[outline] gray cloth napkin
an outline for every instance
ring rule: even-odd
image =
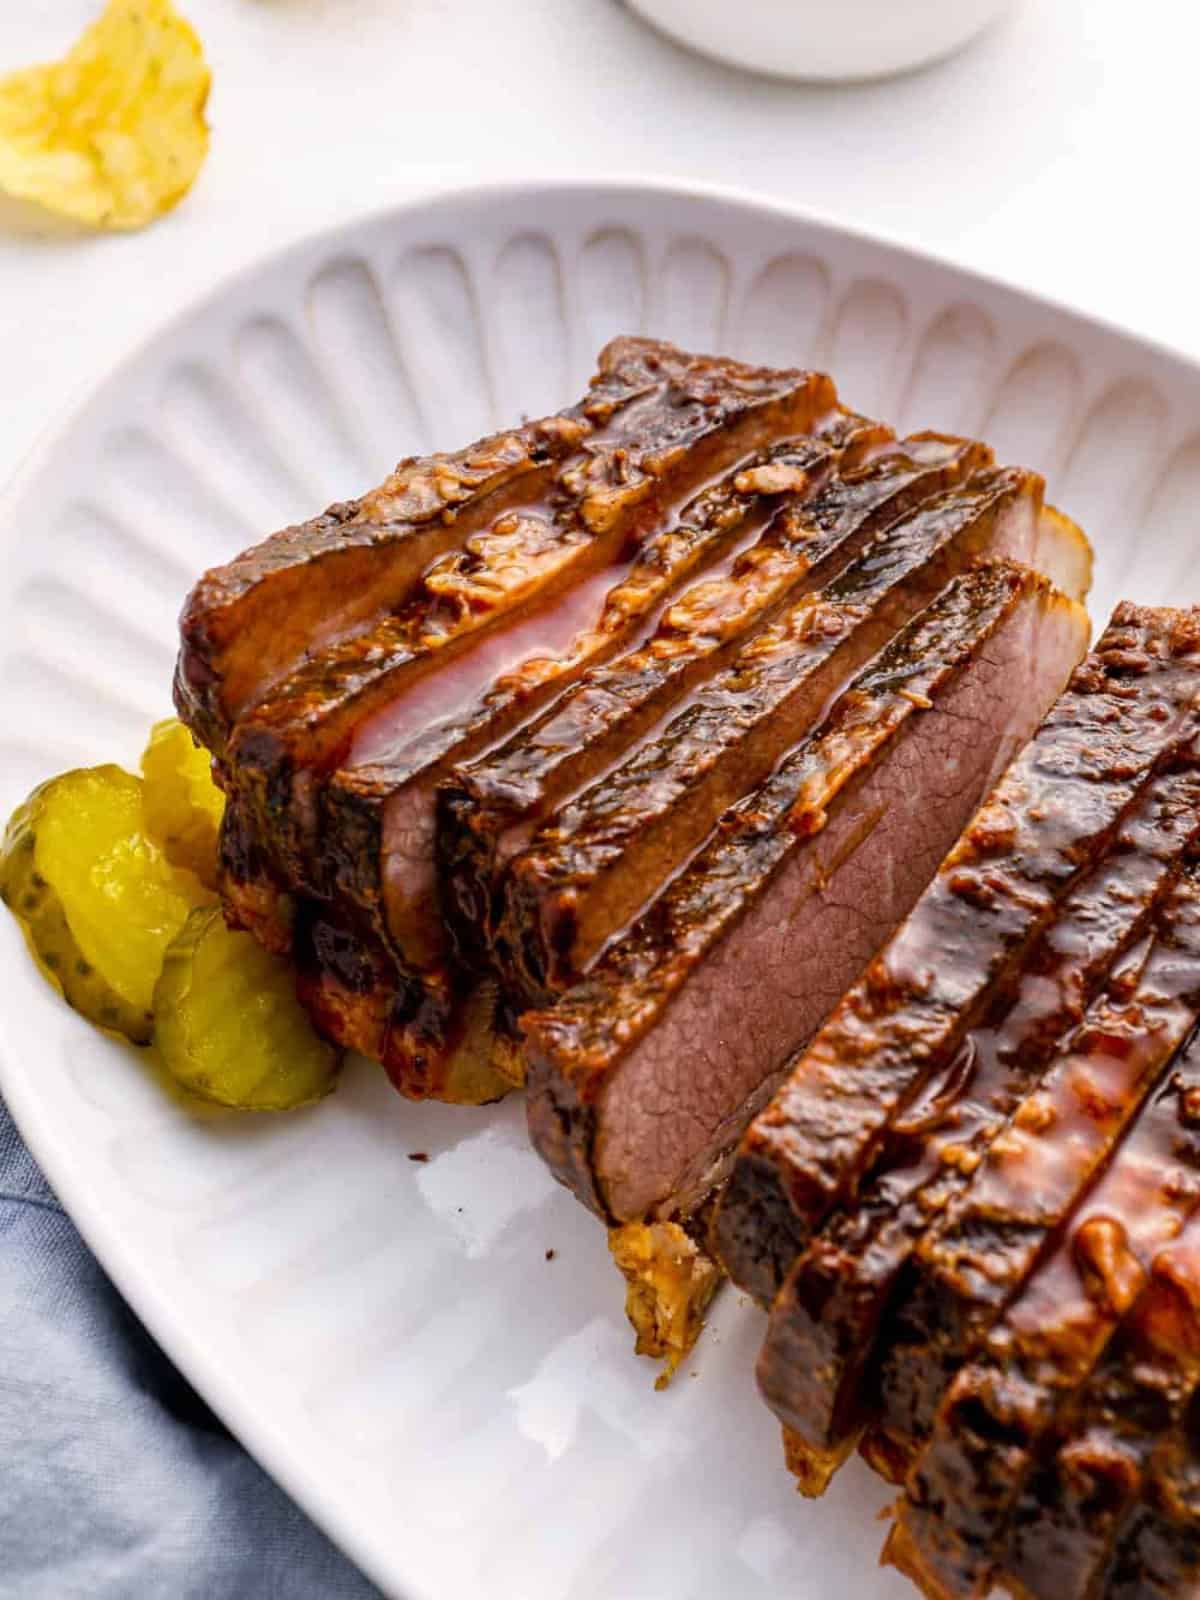
[[[307,1600],[363,1600],[378,1593],[252,1461],[155,1345],[90,1255],[30,1156],[0,1100],[0,1595],[6,1600]]]

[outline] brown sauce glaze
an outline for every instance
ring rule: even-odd
[[[1154,1254],[1173,1239],[1200,1202],[1200,1130],[1180,1114],[1200,1085],[1200,1051],[1182,1050],[1200,1014],[1200,870],[1189,868],[1160,910],[1145,954],[1115,971],[1105,996],[1091,1008],[1067,1049],[995,1143],[971,1190],[950,1212],[919,1254],[942,1307],[929,1372],[946,1371],[953,1353],[970,1359],[953,1378],[909,1481],[909,1498],[900,1513],[910,1540],[939,1580],[968,1594],[986,1586],[1004,1552],[1015,1505],[1047,1428],[1087,1376],[1125,1314],[1142,1292]]]
[[[1032,740],[964,833],[912,914],[844,999],[773,1102],[748,1131],[717,1217],[719,1248],[731,1276],[765,1305],[771,1305],[786,1273],[830,1209],[854,1195],[891,1120],[958,1049],[967,1031],[981,1020],[999,983],[1018,970],[1072,884],[1106,848],[1158,762],[1187,737],[1193,712],[1200,627],[1194,617],[1121,606],[1105,634]]]
[[[553,815],[509,867],[495,947],[507,983],[538,1000],[580,978],[603,946],[627,925],[705,838],[722,810],[760,783],[850,677],[956,573],[983,553],[1030,559],[1035,541],[1041,486],[1021,473],[984,472],[881,534],[828,586],[803,598],[747,643],[727,669],[695,690],[689,705],[618,768]]]
[[[427,672],[473,646],[478,640],[620,560],[631,562],[646,539],[708,481],[773,439],[807,432],[823,418],[838,413],[831,381],[813,373],[769,373],[635,345],[634,382],[613,381],[584,404],[592,432],[552,477],[524,499],[474,527],[414,573],[406,588],[363,631],[308,654],[286,680],[244,711],[229,748],[233,782],[251,797],[262,833],[294,887],[303,888],[315,844],[289,804],[294,773],[307,769],[326,770],[342,760],[358,724]]]
[[[1164,1434],[1150,1458],[1142,1496],[1121,1529],[1114,1550],[1099,1579],[1096,1593],[1105,1600],[1178,1600],[1182,1596],[1194,1595],[1200,1582],[1200,1400],[1194,1391],[1182,1419]]]
[[[997,995],[989,1016],[968,1033],[943,1070],[935,1072],[893,1123],[851,1206],[835,1214],[794,1266],[774,1304],[759,1367],[760,1385],[778,1417],[814,1450],[844,1460],[865,1425],[878,1415],[878,1386],[885,1387],[891,1313],[907,1263],[918,1240],[954,1197],[967,1189],[993,1141],[1047,1066],[1064,1034],[1079,1022],[1117,958],[1144,934],[1148,919],[1183,865],[1184,852],[1200,831],[1200,773],[1190,764],[1156,778],[1113,842],[1112,852],[1074,890],[1030,954],[1016,986]]]
[[[336,505],[319,518],[283,531],[226,565],[206,573],[190,593],[181,618],[181,647],[175,673],[175,699],[180,716],[215,755],[222,756],[235,720],[312,653],[364,628],[408,594],[427,566],[498,514],[549,488],[562,464],[580,445],[592,426],[578,409],[479,442],[456,454],[403,460],[381,487],[357,501]]]
[[[453,914],[466,935],[487,942],[492,932],[492,908],[504,868],[550,811],[610,774],[635,748],[651,739],[684,699],[731,660],[748,634],[769,623],[788,597],[820,585],[842,568],[877,530],[948,487],[982,461],[979,446],[929,437],[893,445],[874,443],[866,462],[843,458],[839,472],[807,498],[790,502],[722,580],[698,583],[667,611],[647,645],[609,666],[591,671],[553,708],[502,747],[453,773],[444,801],[439,836]]]
[[[417,966],[444,958],[447,944],[435,856],[436,791],[451,760],[462,761],[508,735],[593,664],[633,646],[687,576],[722,564],[752,529],[771,517],[779,496],[764,499],[753,487],[759,470],[773,469],[766,481],[778,485],[780,471],[815,487],[832,470],[843,450],[854,451],[882,430],[841,411],[819,420],[815,437],[785,440],[739,464],[658,525],[625,566],[606,571],[548,611],[543,607],[527,625],[508,626],[465,659],[458,680],[437,688],[442,714],[433,724],[397,743],[385,759],[357,760],[384,753],[362,748],[321,789],[321,846],[315,853],[334,892],[361,907],[377,930]],[[363,736],[369,737],[401,719],[410,726],[420,712],[410,710],[411,693],[392,700]],[[545,653],[547,630],[563,644],[558,656]],[[432,681],[438,686],[446,676],[444,667]]]
[[[764,786],[726,813],[712,840],[574,991],[524,1019],[531,1065],[530,1130],[546,1158],[587,1202],[625,1221],[659,1203],[685,1205],[685,1192],[710,1189],[746,1118],[773,1086],[797,1039],[806,1037],[841,988],[915,899],[935,863],[1043,706],[1056,694],[1087,641],[1080,611],[1026,571],[996,566],[956,579],[934,605],[895,639],[835,707],[827,724],[804,741]],[[907,794],[923,766],[951,774],[938,801],[937,826],[893,848],[891,827],[863,827],[863,818],[917,820],[881,801],[901,783]],[[832,930],[827,945],[813,930],[798,951],[790,932],[799,922],[800,908]],[[1027,665],[1036,639],[1046,658],[1035,683],[1011,669],[1018,657]],[[855,912],[870,884],[878,911],[865,919]],[[990,695],[994,708],[985,734],[978,724]],[[935,703],[932,712],[917,709],[912,689]],[[844,859],[847,830],[858,837],[858,847]],[[676,1108],[669,1119],[654,1113],[663,1103]],[[760,997],[747,1016],[748,995]]]
[[[1200,1380],[1200,1215],[1193,1214],[1179,1236],[1154,1257],[1146,1286],[1066,1417],[1055,1419],[1053,1443],[1043,1451],[1020,1494],[1002,1567],[1035,1600],[1083,1600],[1106,1591],[1105,1570],[1135,1518],[1142,1494],[1152,1481],[1150,1465],[1161,1440],[1183,1425]],[[1187,1573],[1177,1577],[1182,1591]]]

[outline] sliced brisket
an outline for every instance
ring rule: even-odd
[[[1150,1481],[1150,1465],[1163,1437],[1186,1422],[1188,1407],[1200,1383],[1200,1216],[1194,1214],[1180,1235],[1154,1258],[1147,1284],[1079,1399],[1069,1423],[1055,1427],[1055,1442],[1026,1483],[1017,1506],[1003,1569],[1031,1600],[1084,1600],[1105,1592],[1104,1573],[1123,1533],[1136,1521],[1140,1497]]]
[[[1188,870],[1157,919],[1159,933],[1139,969],[1125,974],[1125,994],[1094,1007],[1062,1072],[1052,1072],[1004,1137],[1003,1172],[985,1174],[970,1216],[961,1216],[941,1256],[953,1253],[954,1277],[943,1268],[937,1280],[956,1300],[941,1330],[961,1329],[959,1349],[964,1354],[985,1335],[948,1390],[899,1512],[909,1543],[934,1581],[958,1593],[985,1593],[1005,1556],[1014,1510],[1046,1435],[1093,1370],[1124,1315],[1143,1291],[1150,1263],[1200,1205],[1200,1127],[1193,1112],[1200,1095],[1200,1049],[1182,1050],[1200,1012],[1200,871]],[[1005,1284],[1017,1294],[997,1320],[984,1305],[1002,1305]],[[962,1290],[987,1273],[986,1290]]]
[[[179,714],[210,749],[220,755],[235,719],[305,658],[369,623],[404,598],[429,566],[514,505],[527,504],[549,490],[559,469],[594,431],[583,406],[484,440],[454,454],[404,460],[380,487],[360,499],[336,505],[312,521],[283,530],[230,563],[205,573],[190,594],[181,617],[181,649],[176,669],[175,694]],[[644,372],[641,384],[652,388],[657,380]]]
[[[461,985],[452,971],[414,973],[398,962],[393,953],[341,918],[340,909],[301,901],[293,950],[299,995],[319,1028],[332,1040],[382,1063],[398,1092],[411,1099],[437,1099],[460,1104],[483,1104],[500,1098],[523,1081],[523,1058],[506,1049],[497,1021],[498,991],[495,980],[485,976]]]
[[[1111,973],[1106,992],[1093,1004],[1036,1089],[1020,1106],[986,1156],[969,1188],[946,1208],[914,1250],[904,1308],[893,1329],[883,1377],[883,1423],[892,1439],[918,1448],[931,1432],[939,1407],[967,1352],[976,1346],[1067,1223],[1084,1192],[1115,1153],[1123,1135],[1189,1029],[1193,1015],[1190,924],[1177,904],[1164,927],[1136,948]]]
[[[936,1074],[888,1131],[852,1205],[833,1215],[792,1269],[775,1301],[759,1366],[760,1385],[773,1410],[815,1455],[809,1477],[829,1476],[849,1453],[876,1409],[872,1370],[888,1345],[893,1305],[914,1245],[953,1199],[967,1189],[986,1151],[1046,1068],[1066,1032],[1079,1022],[1117,958],[1142,936],[1158,901],[1168,892],[1200,827],[1200,775],[1191,748],[1180,754],[1180,770],[1157,774],[1125,821],[1110,851],[1073,891],[1027,957],[1015,988],[1004,985],[984,1019],[970,1030],[946,1069]],[[891,1473],[899,1441],[892,1441],[873,1457]]]
[[[513,737],[506,749],[529,771],[557,744],[570,740],[579,765],[608,760],[676,699],[701,671],[713,671],[752,623],[769,621],[787,596],[834,572],[883,524],[990,459],[984,446],[924,435],[895,447],[877,425],[837,412],[819,421],[814,437],[782,445],[702,494],[676,525],[653,537],[631,576],[611,598],[614,626],[583,637],[589,651],[601,637],[614,639],[664,573],[683,572],[683,551],[729,549],[785,498],[766,532],[734,559],[729,570],[696,583],[671,605],[649,646],[589,672],[546,716]],[[440,1004],[424,1005],[418,1023],[403,1023],[391,1008],[385,1063],[404,1092],[424,1092],[440,1051],[446,1073],[460,1077],[464,1036],[477,1053],[481,1036],[469,1023],[477,1008],[473,986],[447,970],[443,897],[434,863],[434,796],[450,762],[503,730],[504,719],[530,710],[529,695],[502,679],[491,684],[485,699],[437,721],[381,766],[345,767],[324,787],[322,837],[334,895],[405,952],[405,995],[419,967]],[[378,1030],[379,995],[364,991],[360,1018],[339,980],[315,972],[308,991],[326,1019],[338,1018],[343,1043]],[[572,762],[559,759],[542,772],[542,793],[554,792]],[[492,1057],[520,1060],[502,1029],[492,1033]],[[415,1064],[411,1084],[404,1069],[406,1052]],[[474,797],[456,814],[477,815]]]
[[[580,496],[588,526],[603,527],[615,500],[650,489],[653,475],[669,462],[697,409],[722,404],[721,387],[737,383],[746,399],[767,399],[798,377],[703,357],[692,357],[653,340],[617,339],[600,354],[599,371],[584,401],[556,416],[492,436],[457,453],[403,461],[381,486],[357,500],[336,505],[308,523],[284,530],[199,580],[184,606],[175,690],[180,713],[207,746],[220,755],[234,720],[301,662],[402,605],[431,566],[465,548],[467,541],[509,510],[538,508],[564,478]],[[669,392],[676,394],[675,417],[657,425],[662,449],[647,464],[639,484],[636,468],[623,477],[598,443],[621,432],[633,439]]]
[[[622,938],[608,949],[584,982],[549,1009],[524,1017],[531,1071],[530,1122],[534,1142],[563,1181],[600,1214],[622,1221],[687,1207],[711,1189],[744,1125],[774,1087],[783,1065],[912,904],[985,790],[1059,690],[1086,645],[1083,611],[1029,571],[1002,564],[960,576],[857,677],[824,721],[763,786],[724,816],[711,842]]]
[[[822,586],[857,554],[872,536],[989,462],[990,453],[974,443],[925,436],[873,449],[862,465],[844,455],[838,472],[808,497],[795,496],[725,576],[695,585],[666,612],[652,637],[641,647],[608,666],[591,671],[550,710],[501,747],[455,772],[442,797],[439,841],[451,909],[468,939],[479,930],[486,938],[502,870],[553,808],[602,776],[690,692],[730,662],[751,632],[768,623],[788,600]]]
[[[457,667],[444,668],[358,726],[352,746],[321,795],[321,875],[334,892],[352,901],[416,963],[438,960],[444,955],[446,940],[435,854],[436,793],[453,766],[498,743],[587,672],[613,656],[636,647],[659,611],[689,576],[727,563],[779,505],[780,498],[801,503],[843,462],[886,447],[887,434],[876,425],[837,410],[815,421],[812,437],[788,440],[742,463],[647,535],[629,564],[595,596],[570,594],[568,601],[479,647]],[[673,617],[696,591],[722,582],[723,574],[695,585],[669,607]]]
[[[235,721],[297,668],[364,630],[417,590],[427,569],[513,507],[535,503],[548,494],[566,462],[579,460],[582,444],[594,431],[584,402],[560,415],[492,436],[454,454],[404,459],[377,490],[273,536],[227,564],[204,574],[187,598],[180,620],[181,644],[175,675],[175,700],[180,715],[203,744],[223,759]],[[232,917],[277,951],[290,946],[290,909],[284,899],[269,832],[264,833],[249,796],[238,798],[232,774],[225,773],[230,795],[221,850],[226,899]],[[653,353],[620,342],[601,355],[602,375],[592,388],[601,419],[619,390],[631,396],[658,390],[661,381],[647,368]]]
[[[718,1216],[717,1235],[721,1257],[734,1280],[770,1307],[786,1274],[832,1207],[852,1200],[893,1119],[951,1064],[968,1031],[980,1021],[1005,975],[1016,973],[1072,884],[1107,847],[1154,769],[1189,733],[1195,696],[1200,620],[1192,613],[1151,611],[1123,605],[1059,702],[956,845],[912,916],[844,999],[776,1097],[745,1137]]]
[[[707,550],[715,555],[733,532],[715,515],[700,536],[670,539],[685,506],[708,482],[775,442],[806,433],[828,416],[836,439],[847,431],[830,381],[816,374],[747,368],[637,342],[628,349],[633,375],[624,385],[604,380],[584,407],[594,428],[582,447],[527,500],[511,503],[463,533],[449,550],[411,574],[371,626],[309,654],[289,676],[242,714],[227,753],[234,786],[251,797],[262,834],[291,886],[320,894],[329,887],[321,880],[317,796],[323,776],[353,755],[360,730],[368,757],[382,755],[404,727],[415,729],[456,715],[529,657],[567,657],[615,646],[638,618],[606,603],[633,577],[633,592],[649,605],[654,581],[638,582],[630,570],[649,539],[648,567],[665,593]],[[524,691],[537,704],[538,675],[531,672]],[[496,707],[496,737],[507,731],[502,708]],[[744,513],[752,494],[737,496],[734,510]],[[788,465],[774,462],[775,481]],[[553,686],[545,674],[541,695]]]
[[[219,837],[219,875],[226,918],[230,925],[252,933],[265,948],[278,955],[286,956],[292,953],[295,909],[292,897],[283,891],[270,861],[259,840],[252,808],[237,793],[227,793]]]
[[[721,812],[762,781],[843,684],[956,573],[984,554],[1004,555],[1034,564],[1041,482],[1019,472],[986,471],[880,534],[845,571],[824,588],[801,599],[747,644],[727,669],[699,688],[689,705],[619,766],[552,817],[509,866],[494,951],[510,986],[534,999],[546,997],[578,980],[605,945],[683,864],[710,832]]]
[[[443,667],[373,720],[359,726],[354,750],[385,720],[397,744],[386,765],[348,766],[319,785],[319,845],[309,849],[301,832],[290,852],[319,890],[341,908],[342,942],[356,925],[362,948],[360,966],[397,967],[390,994],[378,986],[350,991],[336,972],[314,964],[306,972],[305,991],[312,1008],[340,1042],[361,1049],[369,1038],[402,1093],[454,1096],[465,1081],[493,1094],[513,1079],[505,1060],[520,1066],[520,1053],[484,1019],[475,979],[466,979],[450,958],[434,845],[435,795],[450,763],[495,740],[586,667],[623,647],[688,574],[735,560],[737,550],[783,501],[797,505],[818,490],[838,465],[859,463],[887,449],[888,434],[880,426],[837,410],[816,420],[813,435],[770,446],[700,493],[685,509],[649,534],[596,617],[560,613],[554,623],[569,643],[559,655],[521,655],[526,626],[507,629],[455,665]],[[927,442],[928,456],[978,452],[979,447]],[[406,742],[400,736],[400,713],[422,728]],[[262,898],[258,885],[252,885],[253,910]],[[227,883],[227,894],[240,899],[240,886]]]

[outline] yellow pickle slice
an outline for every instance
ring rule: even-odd
[[[223,793],[212,780],[210,755],[195,744],[189,731],[175,718],[155,723],[141,760],[143,783],[143,814],[145,830],[173,864],[195,873],[209,888],[216,888],[218,835],[225,804]]]
[[[20,920],[39,963],[72,1006],[92,1022],[144,1045],[153,1036],[152,997],[165,951],[205,892],[197,879],[173,867],[142,830],[142,784],[115,765],[70,771],[40,785],[11,817],[0,849],[0,896]]]
[[[261,1111],[293,1109],[316,1101],[333,1091],[341,1068],[341,1053],[318,1036],[295,996],[294,973],[288,962],[267,952],[248,934],[227,929],[219,906],[196,909],[167,952],[154,996],[155,1037],[165,1069],[178,1084],[199,1097],[232,1108]]]

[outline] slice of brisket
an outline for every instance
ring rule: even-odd
[[[454,550],[511,506],[527,504],[549,490],[559,469],[593,432],[585,402],[559,415],[492,436],[456,453],[403,460],[379,488],[354,501],[334,505],[321,516],[278,533],[226,565],[207,572],[191,591],[181,617],[181,647],[175,675],[175,697],[180,716],[213,752],[220,755],[236,718],[307,657],[363,627],[406,597],[429,565]],[[646,371],[640,385],[652,389],[657,381]]]
[[[453,454],[402,461],[379,488],[278,533],[234,560],[205,573],[187,598],[179,625],[182,639],[173,690],[180,716],[215,754],[221,754],[237,717],[310,654],[361,628],[410,592],[426,568],[507,509],[549,489],[559,466],[576,455],[593,428],[581,405],[572,410],[483,440]]]
[[[977,1202],[947,1244],[954,1253],[955,1277],[942,1270],[938,1283],[953,1286],[955,1304],[940,1326],[957,1332],[960,1352],[969,1356],[938,1409],[932,1433],[908,1481],[908,1497],[898,1511],[909,1544],[933,1582],[961,1594],[986,1593],[1006,1553],[1014,1510],[1046,1435],[1092,1371],[1122,1319],[1144,1289],[1149,1265],[1200,1205],[1200,1128],[1193,1112],[1200,1095],[1200,1049],[1181,1050],[1200,1014],[1200,871],[1188,870],[1157,918],[1158,934],[1140,967],[1125,974],[1124,992],[1093,1008],[1061,1073],[1052,1071],[1003,1139],[1002,1169],[983,1176]],[[1002,1306],[1006,1284],[1016,1296],[998,1318],[985,1308]],[[987,1289],[962,1291],[960,1283],[975,1285],[985,1269]]]
[[[335,893],[353,902],[416,963],[442,958],[447,944],[435,853],[436,793],[456,763],[465,762],[504,739],[548,702],[591,673],[620,670],[599,666],[616,655],[624,663],[665,605],[676,616],[692,595],[726,576],[708,576],[673,599],[686,579],[740,561],[737,552],[781,504],[803,503],[844,462],[886,448],[887,434],[878,426],[837,410],[816,420],[812,437],[786,440],[744,461],[678,512],[667,516],[636,546],[630,562],[598,597],[576,611],[577,597],[550,613],[557,641],[548,636],[543,613],[478,648],[457,668],[443,669],[360,725],[341,767],[322,790],[320,819],[322,877]]]
[[[788,1058],[910,907],[987,788],[1062,686],[1086,645],[1087,625],[1081,609],[1027,570],[1000,563],[957,578],[860,673],[821,725],[762,786],[724,816],[711,842],[576,987],[553,1007],[524,1017],[530,1063],[529,1117],[533,1141],[562,1180],[603,1216],[623,1221],[688,1207],[713,1188],[746,1121],[771,1093]]]
[[[893,1326],[883,1377],[882,1405],[884,1425],[892,1439],[915,1449],[929,1436],[941,1404],[966,1355],[980,1341],[1066,1223],[1085,1190],[1114,1154],[1124,1133],[1191,1024],[1190,955],[1176,953],[1191,927],[1175,910],[1169,926],[1134,950],[1110,975],[1107,991],[1096,1001],[1036,1089],[1022,1104],[987,1154],[970,1187],[939,1216],[914,1250],[903,1310]]]
[[[687,503],[710,481],[775,442],[806,433],[828,416],[835,439],[854,427],[837,409],[832,383],[821,375],[750,368],[636,343],[633,373],[656,378],[652,387],[633,382],[584,404],[594,428],[582,448],[528,498],[465,531],[438,559],[424,562],[367,628],[309,653],[289,676],[241,714],[227,751],[233,786],[251,797],[262,835],[290,886],[321,894],[317,793],[323,777],[353,755],[357,738],[365,738],[367,755],[382,755],[404,726],[416,729],[454,715],[528,658],[576,654],[620,644],[621,632],[639,619],[605,603],[622,589],[648,540],[648,565],[664,594],[707,550],[716,555],[730,533],[718,516],[694,539],[669,539]],[[643,581],[633,591],[649,605],[655,584]],[[524,688],[537,704],[538,674],[531,673]],[[773,465],[776,482],[789,478],[786,462]],[[496,737],[507,731],[501,708],[496,707]],[[805,468],[797,464],[791,481],[805,481]],[[733,508],[744,513],[753,491]],[[544,697],[552,688],[548,675],[539,688]]]
[[[1031,1600],[1083,1600],[1106,1592],[1105,1569],[1117,1556],[1120,1539],[1137,1518],[1141,1495],[1151,1481],[1151,1462],[1163,1438],[1185,1423],[1200,1380],[1200,1215],[1193,1215],[1179,1237],[1156,1255],[1145,1287],[1079,1399],[1070,1423],[1056,1427],[1054,1443],[1027,1482],[1017,1506],[1003,1569]],[[1200,1524],[1195,1547],[1200,1554]]]
[[[621,764],[552,817],[508,868],[494,951],[510,987],[536,1001],[569,986],[701,844],[723,811],[761,782],[842,685],[957,573],[987,553],[1034,563],[1041,481],[1007,469],[982,473],[879,535],[846,570],[822,589],[801,599],[745,646],[729,667],[699,689],[686,708]]]
[[[1113,1555],[1099,1577],[1094,1592],[1099,1600],[1175,1600],[1194,1595],[1200,1582],[1200,1450],[1196,1447],[1200,1426],[1200,1394],[1193,1392],[1184,1418],[1163,1435],[1150,1460],[1143,1497],[1120,1532]]]
[[[1076,887],[1029,954],[1015,987],[1004,987],[986,1016],[969,1032],[951,1061],[891,1125],[852,1205],[834,1214],[795,1264],[775,1300],[759,1366],[759,1384],[772,1409],[814,1455],[807,1476],[826,1480],[848,1454],[876,1410],[875,1367],[888,1344],[893,1304],[915,1244],[952,1200],[967,1189],[982,1159],[1016,1108],[1037,1083],[1067,1031],[1078,1023],[1114,964],[1143,934],[1156,906],[1172,885],[1200,829],[1200,775],[1192,748],[1180,753],[1180,770],[1157,774],[1121,829],[1109,851]],[[898,1441],[891,1440],[873,1458],[893,1473]]]
[[[751,633],[770,622],[788,600],[822,586],[859,553],[870,538],[991,461],[989,452],[974,443],[923,436],[875,449],[862,465],[843,457],[838,471],[808,497],[794,497],[726,575],[693,586],[668,610],[647,643],[612,664],[589,672],[544,715],[497,749],[454,772],[442,795],[438,834],[449,907],[466,943],[486,943],[492,931],[492,908],[504,868],[553,808],[601,777],[700,684],[727,665]]]
[[[234,721],[301,662],[402,605],[431,566],[454,553],[506,511],[539,507],[564,475],[580,494],[589,525],[603,526],[615,498],[650,489],[654,473],[669,460],[696,409],[721,405],[720,386],[731,380],[762,399],[798,377],[687,354],[653,340],[617,339],[600,354],[598,374],[583,401],[558,415],[494,435],[454,454],[405,459],[377,489],[264,541],[226,565],[203,575],[183,608],[175,691],[180,714],[206,746],[221,754]],[[662,449],[639,480],[636,470],[623,477],[597,443],[615,432],[637,437],[643,420],[673,391],[675,416],[658,429]]]
[[[831,1208],[852,1200],[893,1119],[951,1064],[968,1031],[980,1021],[1002,981],[1019,969],[1070,887],[1108,846],[1158,763],[1184,739],[1193,714],[1200,621],[1193,613],[1145,610],[1122,604],[1099,644],[951,853],[915,911],[844,999],[767,1110],[755,1121],[744,1140],[717,1219],[720,1256],[735,1281],[769,1307],[785,1276]]]

